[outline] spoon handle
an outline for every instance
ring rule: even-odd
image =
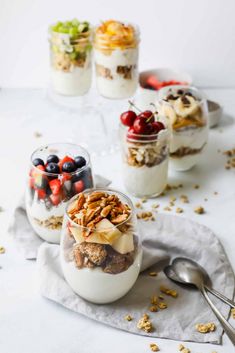
[[[204,286],[203,285],[200,289],[201,292],[208,304],[211,308],[215,315],[219,321],[225,332],[228,336],[235,347],[235,330],[222,315],[210,299],[208,295]]]
[[[235,308],[235,302],[234,302],[214,289],[209,287],[205,285],[205,289],[218,298],[229,305],[230,307]]]

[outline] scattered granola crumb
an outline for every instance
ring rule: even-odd
[[[137,328],[138,328],[148,333],[152,331],[153,329],[153,327],[151,321],[149,319],[149,315],[145,314],[144,314],[138,322],[137,324]]]
[[[138,208],[142,209],[142,203],[140,202],[136,202],[135,207]]]
[[[170,201],[169,204],[170,207],[176,206],[175,205],[174,201]]]
[[[126,315],[125,318],[125,320],[130,321],[134,320],[133,319],[130,315]]]
[[[35,133],[34,131],[34,136],[35,138],[39,138],[42,137],[42,133],[41,133],[37,131]]]
[[[155,305],[152,306],[148,309],[152,312],[157,312],[158,311],[158,307]]]
[[[164,302],[160,302],[157,304],[160,310],[161,308],[162,310],[167,308],[167,304]]]
[[[176,201],[176,197],[175,196],[171,196],[170,199],[170,201],[174,201],[172,202]]]
[[[158,273],[153,271],[151,272],[149,272],[149,276],[154,277],[156,277]]]
[[[198,214],[204,214],[205,212],[204,208],[201,206],[197,206],[199,207],[194,208],[194,212]]]
[[[194,189],[199,189],[200,187],[200,185],[196,184],[195,186],[194,184]]]
[[[158,352],[160,350],[158,346],[157,345],[152,343],[151,345],[150,343],[150,349],[154,352]]]
[[[235,308],[232,308],[231,311],[232,318],[235,319]]]
[[[191,351],[187,348],[181,344],[179,346],[179,351],[182,353],[190,353]]]
[[[165,209],[163,210],[167,211],[171,211],[172,210],[171,207],[167,206],[163,208]]]
[[[158,301],[157,296],[152,296],[151,299],[151,304],[156,305],[158,304]]]
[[[150,206],[154,209],[159,208],[160,205],[158,204],[153,204]]]
[[[181,202],[185,203],[189,203],[188,196],[185,195],[181,195],[180,198]]]
[[[165,294],[174,297],[172,298],[176,298],[178,295],[177,291],[172,289],[170,289],[162,285],[160,287],[160,291]]]
[[[212,332],[216,330],[216,325],[213,323],[208,323],[204,324],[198,324],[195,326],[197,331],[201,333],[205,333]]]
[[[176,208],[176,213],[183,213],[183,209],[179,207]]]
[[[144,220],[145,221],[151,220],[155,220],[154,216],[153,216],[152,212],[148,211],[150,212],[141,212],[137,213],[137,218],[140,219]]]
[[[157,297],[161,300],[164,300],[164,296],[160,295]]]
[[[143,203],[146,203],[147,202],[147,198],[145,197],[141,199],[142,204]]]
[[[5,252],[5,248],[2,246],[0,246],[0,254],[4,254]]]

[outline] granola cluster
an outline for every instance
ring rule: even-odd
[[[36,218],[34,218],[34,220],[38,225],[52,230],[61,229],[63,221],[63,216],[52,216],[47,219],[43,220],[40,220]]]
[[[216,325],[213,323],[208,323],[204,324],[197,324],[196,326],[196,330],[201,333],[205,333],[214,332],[216,329]]]
[[[174,152],[172,152],[170,153],[170,157],[177,158],[179,158],[190,155],[194,155],[199,153],[203,150],[204,146],[205,148],[206,142],[201,148],[197,149],[183,146],[178,149]]]
[[[117,66],[115,72],[117,74],[121,77],[125,79],[130,80],[133,78],[133,71],[136,70],[136,65],[127,65],[125,66]],[[107,68],[100,64],[96,64],[96,72],[97,76],[99,76],[109,80],[113,80],[114,79],[113,74],[110,68]]]
[[[135,167],[140,167],[145,166],[149,167],[149,168],[159,164],[164,160],[165,160],[168,154],[168,149],[166,145],[159,146],[156,142],[143,143],[137,142],[128,142],[127,148],[126,161],[128,165]]]

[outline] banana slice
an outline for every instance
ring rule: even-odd
[[[169,104],[162,104],[161,108],[160,109],[160,114],[168,120],[171,126],[176,122],[177,117],[173,107]]]
[[[189,96],[187,96],[187,100],[190,102],[186,106],[182,100],[182,97],[180,97],[174,102],[174,106],[176,114],[184,118],[191,114],[193,114],[198,108],[198,103],[193,97]]]

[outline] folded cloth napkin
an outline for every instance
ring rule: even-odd
[[[222,329],[211,311],[198,291],[193,289],[185,289],[169,281],[161,271],[156,277],[150,277],[148,268],[159,271],[162,263],[177,256],[185,256],[198,262],[208,271],[214,287],[229,298],[233,298],[234,286],[234,277],[233,272],[222,246],[211,230],[204,226],[184,218],[170,215],[159,214],[153,222],[139,221],[140,231],[142,235],[143,254],[142,271],[136,283],[127,295],[112,304],[100,305],[89,303],[74,293],[65,280],[60,266],[59,255],[59,246],[45,243],[40,247],[37,258],[39,285],[40,291],[42,295],[78,313],[113,327],[137,334],[187,341],[221,343]],[[169,308],[155,312],[148,311],[151,305],[150,300],[151,296],[160,294],[160,285],[176,289],[179,297],[175,298],[163,294],[164,300]],[[144,313],[148,313],[154,328],[153,332],[147,333],[137,328],[137,323]],[[195,325],[199,323],[208,323],[213,321],[218,328],[213,332],[205,334],[197,332]],[[212,298],[223,315],[227,317],[229,313],[229,307],[216,299]],[[125,320],[126,315],[133,317],[132,321]]]
[[[44,242],[34,231],[31,226],[28,220],[25,207],[25,198],[21,197],[13,211],[13,214],[8,231],[15,241],[17,246],[22,253],[25,258],[29,260],[32,259],[36,259],[39,246]],[[111,181],[99,175],[94,175],[94,183],[96,187],[106,187],[110,185]]]

